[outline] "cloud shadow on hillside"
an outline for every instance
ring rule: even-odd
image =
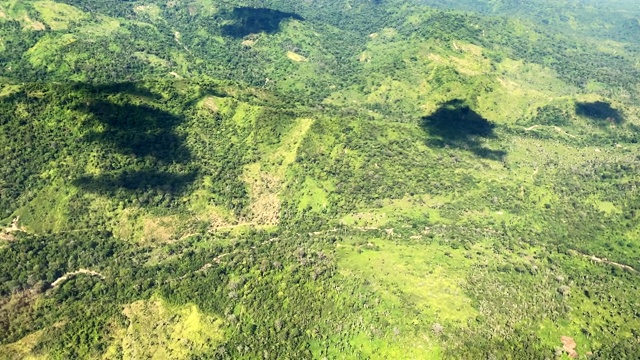
[[[299,20],[303,21],[305,19],[299,15],[266,8],[238,7],[222,16],[233,22],[222,27],[222,33],[224,35],[236,38],[242,38],[248,35],[263,32],[269,34],[277,33],[280,29],[281,23],[286,20],[291,19]]]
[[[94,84],[89,85],[84,83],[73,84],[71,89],[75,92],[83,93],[89,100],[97,98],[102,95],[123,94],[127,96],[133,96],[153,100],[160,100],[161,96],[134,82],[116,82],[118,83]]]
[[[575,111],[577,115],[586,117],[597,122],[604,125],[611,124],[619,125],[624,121],[624,117],[620,111],[612,107],[610,103],[601,101],[597,101],[595,102],[577,102],[575,105]]]
[[[442,148],[449,147],[468,151],[479,157],[494,160],[502,160],[507,153],[502,150],[494,150],[485,146],[485,140],[497,138],[495,131],[495,124],[484,118],[469,107],[463,100],[455,99],[442,104],[433,114],[432,114],[421,119],[421,126],[430,136],[426,143],[430,146]]]
[[[91,102],[85,109],[101,124],[102,131],[93,131],[85,136],[86,141],[108,145],[111,150],[136,157],[152,157],[157,161],[164,163],[175,162],[187,162],[190,158],[190,154],[183,144],[184,139],[175,133],[175,127],[182,123],[182,118],[148,105],[126,103],[122,104],[115,104],[108,101],[99,100]]]
[[[163,110],[155,101],[160,98],[144,88],[127,83],[94,87],[80,86],[86,97],[76,109],[89,115],[88,126],[89,130],[84,136],[84,142],[102,147],[108,163],[103,166],[102,173],[97,175],[89,174],[80,177],[74,181],[75,185],[88,191],[108,195],[112,195],[123,192],[134,193],[139,197],[143,193],[163,196],[180,194],[197,178],[197,172],[191,164],[191,151],[184,145],[185,138],[175,130],[185,119],[181,116]],[[116,161],[110,154],[120,154]]]
[[[74,181],[74,185],[83,188],[84,190],[105,195],[112,196],[122,191],[129,193],[150,193],[155,195],[160,194],[161,196],[182,194],[197,177],[197,172],[193,171],[185,174],[174,174],[167,171],[147,169],[137,170],[125,170],[110,173],[97,175],[85,175],[80,177]]]

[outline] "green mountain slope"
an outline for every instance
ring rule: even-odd
[[[400,358],[634,358],[638,356],[640,242],[639,151],[640,121],[640,54],[636,40],[638,9],[621,0],[603,8],[600,3],[535,1],[535,6],[508,1],[478,1],[463,5],[442,1],[233,1],[213,0],[143,1],[24,1],[0,0],[0,336],[0,358],[21,359]]]

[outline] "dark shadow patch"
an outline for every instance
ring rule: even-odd
[[[117,197],[120,193],[127,199],[134,195],[140,205],[146,206],[153,205],[158,205],[166,200],[171,200],[173,197],[181,195],[197,177],[196,171],[184,174],[176,174],[164,171],[146,169],[131,171],[125,170],[117,172],[92,176],[82,176],[74,181],[74,185],[82,188],[87,191],[96,193],[112,197]]]
[[[631,135],[629,136],[629,140],[628,142],[636,144],[640,142],[640,125],[630,124],[628,127]]]
[[[90,85],[82,83],[74,84],[72,90],[83,93],[87,97],[91,99],[102,95],[117,94],[125,94],[128,96],[134,96],[154,100],[160,100],[161,98],[159,95],[154,93],[148,89],[133,82],[121,82],[117,83],[101,84]]]
[[[137,157],[152,157],[156,160],[164,163],[177,162],[187,162],[190,158],[190,152],[183,146],[184,139],[175,133],[175,127],[181,123],[182,119],[174,115],[148,105],[130,104],[131,103],[115,104],[107,101],[99,100],[90,103],[84,110],[92,114],[104,130],[97,132],[91,132],[84,138],[90,142],[97,142],[107,145],[115,151]]]
[[[620,124],[625,120],[620,112],[620,111],[612,107],[610,103],[601,101],[595,102],[576,102],[575,109],[577,115],[586,117],[599,122],[602,124],[610,124],[615,125]]]
[[[118,153],[126,156],[122,166],[112,160],[103,174],[80,176],[73,184],[87,191],[113,196],[123,195],[123,199],[135,195],[141,205],[156,205],[185,191],[197,176],[197,171],[191,163],[192,154],[185,144],[185,138],[175,130],[186,119],[178,114],[164,110],[158,101],[160,97],[147,89],[132,83],[121,83],[93,87],[82,84],[77,89],[82,91],[83,100],[75,108],[91,116],[87,126],[91,129],[82,139],[88,143],[100,145],[109,153]]]
[[[481,116],[470,108],[463,100],[455,99],[442,104],[432,115],[423,118],[421,122],[421,127],[431,136],[427,141],[428,146],[444,148],[448,147],[461,149],[469,151],[480,157],[493,160],[502,160],[507,153],[502,150],[492,150],[484,145],[484,139],[494,139],[498,137],[495,134],[495,124]]]
[[[238,7],[223,15],[224,18],[233,22],[222,27],[222,31],[223,35],[238,38],[242,38],[250,34],[261,33],[273,34],[278,32],[283,21],[290,19],[304,21],[304,18],[299,15],[266,8]]]

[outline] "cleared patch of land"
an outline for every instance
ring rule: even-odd
[[[117,339],[113,342],[102,358],[112,358],[120,351],[124,359],[189,359],[213,348],[225,337],[221,329],[223,322],[219,319],[203,314],[195,305],[189,304],[178,307],[171,306],[159,298],[153,298],[149,300],[138,301],[126,306],[123,313],[129,319],[129,326],[125,329],[119,329],[113,334]]]
[[[0,346],[0,355],[6,360],[47,360],[49,356],[43,355],[38,355],[33,352],[46,331],[41,330],[28,335],[16,342]]]
[[[562,134],[572,138],[576,138],[576,136],[568,133],[561,128],[557,126],[549,126],[558,132]],[[543,128],[546,126],[540,125],[534,125],[524,129],[526,130],[524,131],[531,131],[539,128]]]
[[[293,61],[298,62],[305,62],[309,60],[305,57],[301,55],[291,51],[288,51],[287,53],[287,57]]]
[[[468,263],[460,252],[451,252],[438,245],[399,244],[392,240],[380,238],[368,238],[367,241],[346,242],[338,244],[337,248],[340,273],[347,278],[364,280],[375,292],[378,298],[373,301],[378,312],[387,319],[386,326],[379,330],[387,334],[370,341],[364,336],[355,336],[352,341],[364,347],[368,355],[375,359],[394,358],[418,358],[423,359],[440,358],[440,350],[437,338],[438,334],[433,331],[434,326],[445,332],[448,327],[454,325],[459,326],[477,315],[477,310],[473,308],[471,301],[465,294],[463,289]]]
[[[299,147],[305,135],[313,123],[313,119],[298,119],[297,123],[289,133],[283,137],[284,140],[280,143],[276,149],[259,162],[246,166],[243,175],[243,179],[250,189],[250,193],[251,203],[249,207],[251,216],[248,222],[257,225],[276,225],[279,223],[280,209],[280,195],[286,184],[285,179],[286,170],[294,161]]]
[[[41,17],[50,28],[55,31],[68,29],[71,22],[75,21],[79,21],[86,17],[86,14],[80,10],[70,5],[49,1],[38,1],[33,4],[34,8],[39,12]]]
[[[462,286],[465,276],[466,260],[459,254],[455,254],[443,247],[435,245],[421,246],[416,244],[408,245],[400,245],[386,239],[373,239],[367,243],[355,246],[343,246],[339,248],[340,258],[339,263],[342,269],[348,273],[368,279],[389,305],[394,304],[411,307],[424,314],[424,318],[415,319],[420,322],[426,321],[441,322],[464,322],[478,313],[471,305],[471,300],[465,296]]]
[[[79,270],[72,272],[67,273],[62,276],[51,283],[51,287],[54,288],[58,287],[60,285],[67,280],[78,275],[84,274],[85,275],[95,276],[100,278],[102,279],[106,279],[103,275],[98,272],[86,269],[79,269]]]

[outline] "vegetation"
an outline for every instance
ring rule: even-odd
[[[404,358],[411,359],[472,358],[546,359],[559,358],[636,359],[640,354],[640,178],[640,66],[640,12],[633,1],[470,1],[426,0],[212,1],[28,1],[0,0],[0,329],[0,359],[106,359]]]

